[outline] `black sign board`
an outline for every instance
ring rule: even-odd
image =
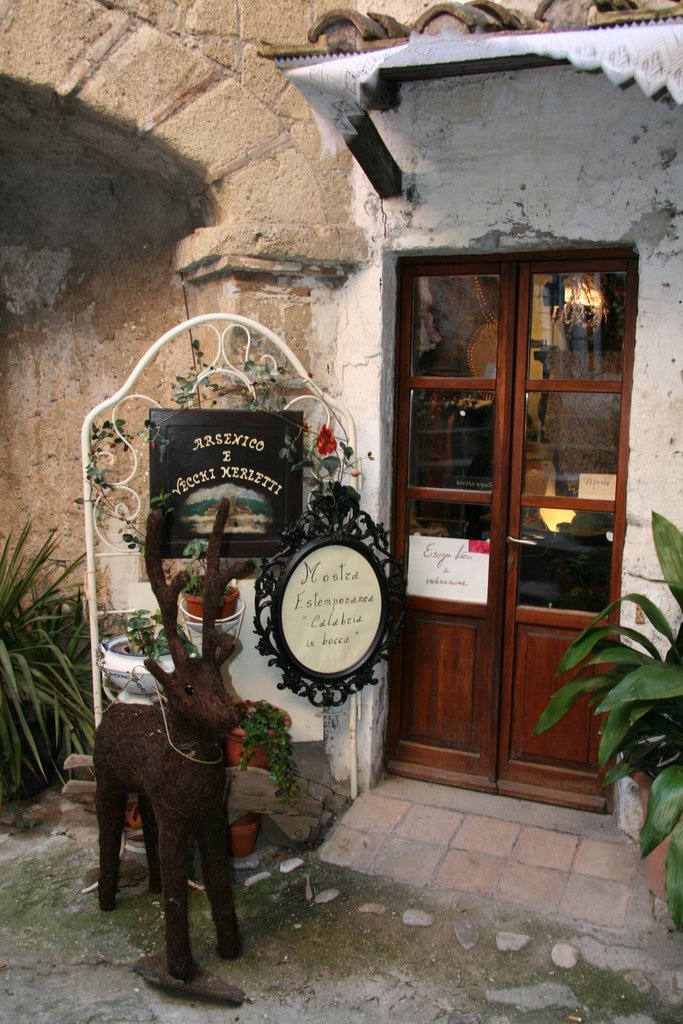
[[[277,551],[280,541],[280,533],[286,524],[297,519],[302,510],[302,475],[278,454],[285,444],[285,435],[297,437],[302,431],[303,416],[301,412],[272,413],[243,410],[154,410],[150,410],[150,490],[152,499],[164,491],[169,512],[166,518],[163,557],[180,557],[189,540],[210,535],[218,502],[225,497],[231,502],[231,509],[224,536],[222,554],[229,557],[264,556]]]

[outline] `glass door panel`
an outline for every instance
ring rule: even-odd
[[[621,377],[626,285],[626,272],[600,272],[588,270],[582,272],[533,274],[531,278],[531,307],[528,376],[561,379],[617,380]]]
[[[613,518],[612,513],[549,509],[530,507],[523,510],[521,536],[519,550],[518,603],[527,606],[597,612],[609,603],[609,588],[612,564]]]
[[[496,363],[499,305],[499,279],[497,275],[463,275],[417,277],[414,282],[411,371],[413,375],[433,376],[493,378],[496,374]]]
[[[418,487],[475,490],[490,490],[492,486],[492,471],[494,406],[493,399],[480,397],[477,392],[415,389],[411,396],[409,485]]]
[[[407,591],[409,595],[428,597],[434,599],[484,604],[487,600],[490,544],[491,506],[471,503],[412,500],[408,502],[409,525],[408,572]]]
[[[614,500],[617,466],[620,411],[620,398],[618,394],[564,392],[527,393],[527,427],[525,445],[524,494],[566,495],[583,498]]]

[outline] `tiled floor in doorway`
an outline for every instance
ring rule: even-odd
[[[611,817],[392,777],[356,800],[325,840],[320,852],[322,860],[357,870],[440,891],[461,892],[592,925],[622,929],[646,927],[654,913],[637,844],[620,832]]]

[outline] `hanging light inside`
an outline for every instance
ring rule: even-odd
[[[594,335],[602,320],[608,313],[608,304],[599,283],[599,276],[592,273],[577,273],[571,274],[564,278],[563,285],[564,306],[562,312],[563,322],[570,327],[577,327],[585,331],[590,335]]]

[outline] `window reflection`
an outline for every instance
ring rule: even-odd
[[[528,374],[530,378],[583,379],[619,379],[621,371],[624,325],[624,312],[626,276],[624,272],[585,272],[532,275],[531,319]]]
[[[598,611],[608,604],[612,554],[613,517],[611,513],[564,510],[550,510],[538,507],[525,509],[523,515],[521,539],[532,543],[519,545],[519,603],[539,607],[550,607],[586,611]]]
[[[473,504],[458,502],[449,503],[436,501],[410,500],[408,504],[409,525],[409,535],[416,535],[488,541],[490,536],[491,509],[489,505]]]
[[[490,490],[492,486],[492,471],[494,408],[493,401],[474,392],[425,390],[413,392],[411,406],[411,440],[409,482],[412,486],[478,490]]]
[[[525,462],[525,494],[564,495],[613,500],[617,466],[620,396],[615,394],[548,392],[528,396]],[[590,492],[598,477],[603,477],[604,493]]]
[[[414,295],[412,373],[425,376],[495,377],[498,327],[499,280],[496,275],[423,276],[415,280]]]

